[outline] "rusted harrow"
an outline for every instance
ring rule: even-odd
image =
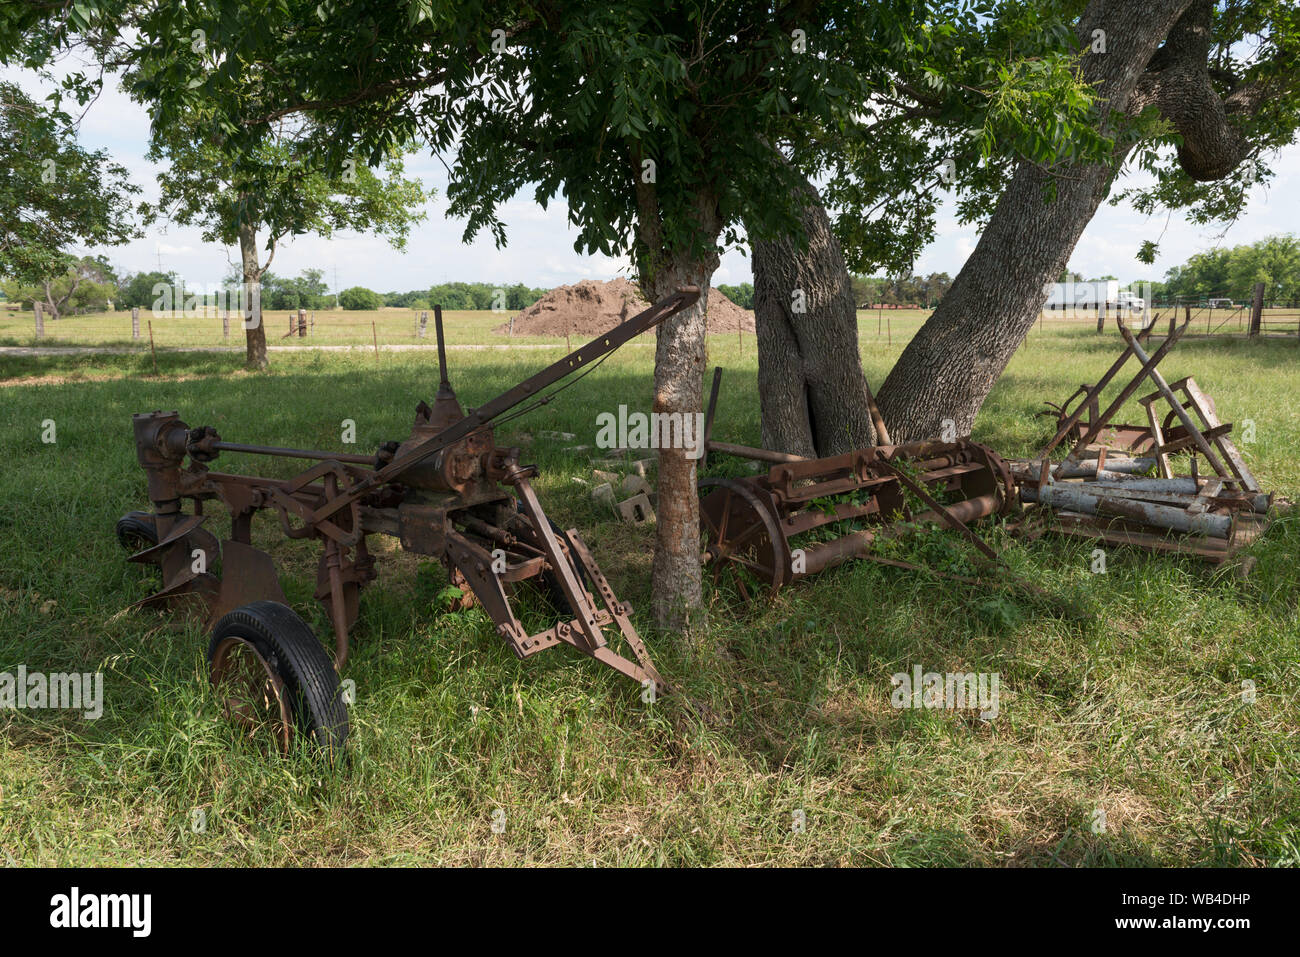
[[[1160,347],[1148,355],[1141,340],[1119,320],[1119,328],[1128,345],[1096,385],[1084,385],[1064,403],[1053,407],[1058,431],[1034,459],[1013,465],[1020,499],[1052,519],[1050,525],[1036,525],[1062,534],[1191,555],[1218,564],[1265,531],[1273,496],[1264,492],[1229,437],[1233,424],[1220,422],[1214,402],[1189,376],[1169,384],[1156,367],[1187,329],[1187,322],[1175,329]],[[1136,400],[1146,415],[1146,425],[1114,424],[1114,419],[1146,382],[1156,390]],[[1132,357],[1142,364],[1135,375],[1102,410],[1100,402],[1104,390]],[[1051,454],[1067,439],[1072,445],[1063,462],[1052,461]],[[1185,462],[1188,474],[1175,474],[1174,462]]]
[[[349,630],[358,617],[360,591],[376,574],[366,537],[377,533],[397,538],[405,550],[439,558],[456,582],[484,607],[515,654],[522,659],[559,644],[569,645],[641,683],[667,690],[630,618],[631,607],[618,599],[576,530],[560,531],[546,516],[530,483],[538,468],[519,463],[519,449],[496,446],[491,423],[511,411],[511,418],[544,404],[603,357],[698,300],[699,289],[686,286],[467,415],[449,384],[440,307],[435,312],[441,382],[433,406],[419,402],[411,434],[403,441],[385,443],[373,456],[225,442],[212,427],[191,428],[174,412],[154,411],[133,417],[138,460],[147,473],[152,512],[132,512],[118,522],[119,540],[138,551],[129,560],[161,567],[162,588],[136,605],[166,605],[198,600],[213,634],[209,650],[210,676],[231,717],[253,734],[269,732],[281,751],[288,748],[296,730],[332,751],[342,747],[349,726],[337,676],[348,658]],[[329,618],[336,638],[333,663],[304,621],[288,607],[271,555],[252,545],[252,518],[261,511],[274,512],[284,536],[321,542],[315,594]],[[223,451],[317,461],[292,478],[279,479],[214,471],[212,464]],[[512,591],[525,580],[541,585],[561,614],[553,626],[529,635],[512,608]],[[230,534],[220,541],[208,528],[207,502],[215,502],[230,520]],[[611,626],[621,634],[633,657],[614,652],[604,631]]]
[[[872,552],[877,543],[899,536],[905,523],[935,522],[962,533],[990,561],[997,555],[968,525],[994,514],[1006,514],[1016,503],[1009,466],[991,449],[966,439],[951,442],[932,441],[869,447],[838,456],[816,459],[719,442],[706,437],[706,450],[773,464],[766,474],[739,478],[706,478],[701,481],[701,525],[706,542],[702,557],[716,585],[726,574],[747,599],[755,583],[772,597],[791,582],[855,558],[912,568],[916,567]],[[718,371],[706,423],[711,426],[717,393]]]

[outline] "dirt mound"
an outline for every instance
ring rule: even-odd
[[[607,281],[583,280],[573,285],[563,285],[552,290],[536,303],[517,314],[513,321],[513,334],[517,336],[597,336],[648,307],[636,286],[624,277]],[[753,313],[739,307],[716,289],[709,289],[707,327],[709,333],[736,333],[738,328],[749,333],[755,332]],[[499,334],[511,334],[511,323],[507,321],[493,330]]]

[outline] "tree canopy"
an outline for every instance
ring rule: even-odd
[[[140,188],[129,181],[126,169],[110,160],[106,151],[87,151],[78,145],[74,124],[66,113],[37,103],[13,83],[0,81],[0,142],[8,145],[5,162],[0,163],[0,274],[32,286],[64,275],[78,265],[72,247],[122,244],[136,235],[131,208],[131,198]]]

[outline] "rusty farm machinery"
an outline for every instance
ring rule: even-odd
[[[983,562],[996,562],[998,554],[969,527],[978,520],[1008,513],[1017,503],[1009,465],[992,449],[967,439],[889,444],[886,425],[869,397],[870,412],[881,444],[817,459],[713,440],[711,435],[722,370],[715,370],[705,429],[705,453],[723,453],[770,466],[766,473],[739,477],[710,477],[700,480],[701,529],[706,542],[702,557],[715,583],[729,577],[746,598],[753,589],[773,596],[790,583],[855,558],[920,571],[920,566],[889,556],[881,546],[916,526],[932,522],[962,534],[977,549]]]
[[[212,427],[191,428],[174,412],[147,412],[133,417],[137,458],[147,474],[152,512],[131,512],[117,523],[119,540],[138,549],[129,560],[160,566],[162,587],[138,605],[200,604],[212,633],[208,654],[212,683],[228,714],[252,734],[265,728],[285,751],[299,732],[332,751],[341,747],[349,727],[339,682],[362,589],[376,574],[366,536],[391,535],[407,551],[439,559],[466,602],[478,601],[519,659],[564,643],[658,692],[667,688],[630,620],[631,607],[616,596],[576,529],[562,530],[548,520],[530,482],[538,469],[519,463],[519,449],[496,446],[493,427],[548,402],[620,346],[697,301],[699,289],[687,286],[474,410],[463,410],[449,382],[440,308],[435,310],[441,380],[432,407],[421,401],[409,436],[366,455],[224,442]],[[700,479],[701,562],[716,584],[726,575],[744,598],[775,597],[785,586],[854,558],[979,585],[998,583],[995,576],[968,577],[906,561],[890,545],[929,522],[962,535],[974,549],[973,564],[1003,572],[999,555],[971,526],[1029,505],[1029,518],[1016,523],[1034,536],[1045,530],[1222,561],[1265,528],[1273,497],[1261,491],[1210,400],[1191,377],[1167,383],[1156,368],[1187,326],[1176,329],[1154,353],[1120,321],[1127,348],[1101,379],[1052,409],[1057,433],[1034,459],[1013,462],[968,437],[893,444],[868,389],[868,408],[880,443],[827,458],[811,458],[717,441],[712,436],[722,369],[716,370],[704,425],[704,452],[748,458],[757,474]],[[320,542],[315,592],[335,634],[333,661],[286,600],[272,556],[252,544],[252,518],[260,511],[273,512],[285,537]],[[315,461],[299,474],[283,479],[214,471],[212,463],[224,452]],[[513,592],[525,581],[543,588],[559,618],[531,635],[512,608]],[[1157,388],[1137,402],[1146,412],[1145,425],[1116,425],[1113,420],[1146,380]],[[1134,356],[1142,366],[1103,411],[1102,392]],[[221,540],[206,524],[220,510],[231,522]],[[605,629],[617,630],[630,655],[612,649]],[[1187,457],[1191,474],[1174,474],[1174,457]],[[1073,445],[1062,461],[1051,455],[1068,439]],[[1028,582],[1001,582],[1037,592]]]
[[[1031,538],[1048,531],[1110,543],[1184,554],[1219,564],[1265,531],[1274,497],[1263,491],[1229,436],[1234,426],[1219,420],[1214,402],[1190,376],[1168,383],[1157,368],[1187,328],[1183,324],[1149,355],[1142,339],[1119,320],[1126,348],[1096,385],[1085,385],[1047,414],[1056,416],[1056,434],[1032,460],[1011,461],[969,438],[892,444],[869,389],[866,401],[880,444],[835,456],[816,459],[718,441],[711,436],[722,369],[716,370],[705,423],[705,451],[741,457],[768,467],[767,472],[739,477],[711,477],[700,480],[703,559],[715,582],[729,576],[744,597],[755,589],[774,596],[791,582],[854,558],[971,582],[978,580],[943,573],[892,557],[883,546],[929,521],[960,533],[978,550],[977,563],[995,569],[998,554],[969,527],[973,522],[1027,508],[1009,528]],[[1116,417],[1146,382],[1156,388],[1136,401],[1148,419],[1144,425],[1117,424]],[[1103,409],[1100,397],[1133,357],[1142,367]],[[1072,443],[1064,460],[1054,462],[1051,455],[1068,439]],[[1187,473],[1175,474],[1175,462],[1186,462]],[[1043,595],[1040,589],[1021,581],[1018,586]]]
[[[341,748],[349,727],[338,676],[348,657],[350,631],[358,616],[360,590],[377,575],[366,536],[394,536],[405,550],[440,560],[466,595],[481,604],[512,651],[521,659],[564,643],[641,683],[664,691],[665,684],[631,622],[631,607],[616,596],[576,529],[561,530],[549,521],[530,483],[538,468],[519,463],[520,450],[495,445],[493,426],[548,402],[620,346],[696,302],[699,289],[686,286],[479,407],[464,411],[449,383],[440,308],[435,310],[441,383],[432,406],[420,401],[409,437],[382,445],[373,456],[225,442],[212,427],[191,428],[174,412],[154,411],[133,416],[137,460],[146,472],[152,512],[130,512],[117,523],[119,541],[136,550],[129,560],[161,568],[161,588],[138,605],[172,605],[197,601],[210,628],[209,677],[228,715],[252,735],[269,734],[286,751],[298,733],[333,752]],[[273,512],[285,537],[317,540],[321,547],[315,590],[335,634],[333,661],[302,618],[289,607],[271,555],[253,545],[252,518],[260,512]],[[212,464],[224,452],[307,460],[316,463],[286,480],[216,471]],[[511,604],[513,590],[526,581],[545,588],[560,616],[551,627],[531,635],[521,624]],[[230,532],[219,539],[207,523],[224,511]],[[614,651],[605,630],[618,631],[632,657]]]
[[[1230,558],[1266,530],[1274,496],[1264,492],[1231,439],[1233,424],[1221,422],[1214,402],[1190,376],[1168,383],[1157,367],[1181,337],[1188,323],[1173,329],[1163,343],[1149,355],[1141,337],[1119,320],[1118,324],[1127,346],[1096,385],[1082,385],[1069,399],[1044,414],[1056,416],[1057,432],[1031,460],[1013,464],[1021,501],[1033,508],[1031,529],[1187,555],[1218,564]],[[1116,424],[1115,418],[1145,383],[1155,391],[1136,399],[1146,418],[1145,424]],[[1133,357],[1142,365],[1103,410],[1100,396]],[[1052,461],[1051,454],[1067,440],[1072,444],[1063,461]],[[1174,463],[1185,463],[1186,474],[1175,474]]]

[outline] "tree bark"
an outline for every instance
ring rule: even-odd
[[[1112,162],[1085,166],[1073,165],[1051,173],[1029,163],[1020,164],[967,262],[929,320],[908,345],[882,387],[878,401],[895,442],[937,436],[947,427],[959,435],[968,434],[983,401],[1030,329],[1045,298],[1045,287],[1060,277],[1079,238],[1108,192],[1114,175],[1132,147],[1117,149]],[[1098,30],[1105,31],[1106,53],[1084,52],[1082,62],[1083,76],[1098,91],[1100,117],[1110,110],[1132,115],[1163,97],[1172,103],[1175,88],[1187,95],[1187,80],[1165,70],[1172,63],[1184,68],[1197,57],[1191,48],[1202,41],[1208,28],[1209,3],[1174,0],[1136,4],[1113,0],[1092,0],[1081,17],[1078,42],[1088,51]],[[1180,132],[1197,137],[1193,124],[1205,122],[1205,115],[1186,116],[1171,118]],[[1198,69],[1207,68],[1203,52]]]
[[[263,272],[258,259],[256,229],[251,223],[245,222],[238,227],[244,288],[244,311],[246,338],[246,369],[262,371],[269,367],[265,329],[262,319],[260,288],[260,279]]]
[[[638,228],[643,252],[640,276],[643,290],[653,302],[674,292],[682,285],[698,285],[702,293],[696,304],[663,322],[657,330],[653,412],[695,416],[703,410],[703,379],[705,368],[705,310],[711,277],[718,264],[718,255],[665,250],[652,188],[637,187],[640,212]],[[657,477],[656,545],[652,565],[652,615],[659,626],[679,632],[704,623],[700,555],[699,504],[695,459],[689,458],[685,448],[660,448]],[[700,234],[715,241],[722,227],[715,198],[702,193],[694,203]]]
[[[808,245],[802,246],[799,235],[753,242],[754,304],[758,350],[758,379],[763,447],[810,457],[827,456],[874,444],[874,432],[868,410],[868,389],[860,364],[856,310],[849,276],[840,247],[816,189],[805,181],[805,201],[801,221]]]

